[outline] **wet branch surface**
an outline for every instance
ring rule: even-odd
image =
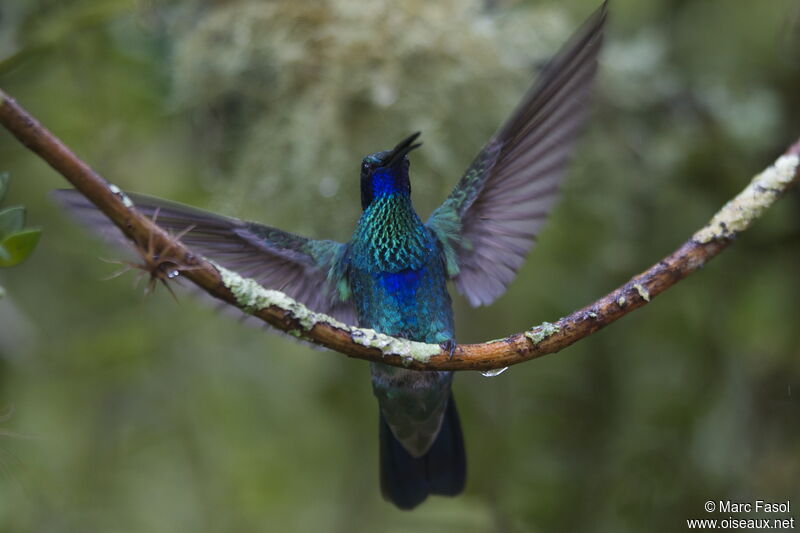
[[[0,89],[0,123],[22,143],[62,175],[82,194],[92,202],[132,240],[142,254],[168,249],[171,263],[187,278],[211,295],[261,319],[276,328],[352,357],[420,370],[490,370],[506,367],[559,351],[641,307],[688,275],[702,268],[707,262],[729,246],[736,235],[745,230],[767,210],[780,196],[800,179],[800,139],[771,167],[754,178],[740,194],[729,202],[702,228],[675,251],[616,289],[587,306],[551,323],[547,322],[508,337],[483,343],[458,345],[450,358],[448,351],[440,347],[391,337],[340,323],[330,317],[311,311],[282,293],[265,289],[204,259],[136,210],[124,193],[101,177]],[[151,257],[145,257],[145,262],[157,269]]]

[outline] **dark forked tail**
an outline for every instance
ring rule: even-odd
[[[426,454],[420,457],[413,457],[394,436],[381,413],[380,418],[380,480],[383,497],[401,509],[406,510],[412,509],[421,503],[431,494],[454,496],[463,491],[466,479],[466,460],[460,421],[454,400],[451,393],[438,436]]]

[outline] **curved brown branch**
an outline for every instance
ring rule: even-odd
[[[791,147],[775,164],[753,179],[741,193],[722,208],[709,223],[674,252],[599,300],[552,323],[545,323],[503,339],[477,344],[458,345],[451,359],[441,347],[385,336],[372,330],[352,327],[310,310],[280,292],[266,289],[197,255],[136,210],[131,201],[116,187],[103,179],[0,89],[0,122],[26,146],[47,162],[117,225],[135,243],[145,243],[157,250],[168,250],[180,266],[181,274],[213,296],[256,316],[278,329],[353,357],[421,370],[485,370],[498,369],[559,351],[644,305],[682,279],[700,268],[729,245],[737,234],[746,229],[790,187],[800,179],[800,141]]]

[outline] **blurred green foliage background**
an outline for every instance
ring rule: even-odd
[[[120,257],[56,210],[47,194],[66,182],[6,133],[0,130],[0,170],[12,173],[8,204],[26,204],[30,223],[45,228],[39,247],[26,263],[0,273],[0,402],[0,531],[86,532],[265,531],[683,531],[686,518],[725,518],[702,511],[705,500],[789,500],[800,509],[800,275],[800,195],[793,191],[720,258],[643,309],[559,354],[518,366],[491,380],[474,373],[458,374],[455,389],[464,425],[470,468],[467,492],[457,499],[434,498],[412,513],[401,513],[380,499],[377,478],[377,413],[365,363],[317,351],[218,314],[187,295],[177,305],[163,290],[145,299],[130,275],[102,282],[116,267],[96,259]],[[414,199],[423,217],[444,198],[472,157],[522,95],[535,71],[597,5],[597,1],[314,1],[4,0],[0,6],[0,85],[102,174],[121,186],[319,237],[346,240],[359,213],[358,166],[362,155],[391,146],[410,131],[423,130],[424,147],[412,155]],[[456,296],[458,340],[471,343],[502,336],[563,315],[595,299],[675,248],[800,134],[800,6],[793,0],[758,2],[715,0],[614,1],[593,114],[559,206],[511,290],[492,307],[471,310]]]

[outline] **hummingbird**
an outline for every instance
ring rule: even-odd
[[[389,149],[364,156],[360,167],[361,214],[349,243],[310,239],[269,226],[217,214],[141,194],[128,194],[136,208],[167,230],[175,232],[188,248],[270,289],[282,291],[313,310],[393,336],[429,343],[438,343],[452,352],[455,346],[455,329],[448,281],[474,306],[488,305],[504,293],[535,242],[538,233],[553,205],[588,110],[608,5],[603,3],[544,67],[515,110],[478,153],[448,197],[423,223],[411,200],[409,153],[420,147],[418,131]],[[401,509],[413,509],[431,494],[454,496],[464,491],[467,468],[461,425],[451,390],[454,373],[443,371],[414,371],[371,362],[372,387],[379,404],[380,484],[383,497]],[[55,191],[59,202],[101,233],[119,232],[92,204],[74,190]]]

